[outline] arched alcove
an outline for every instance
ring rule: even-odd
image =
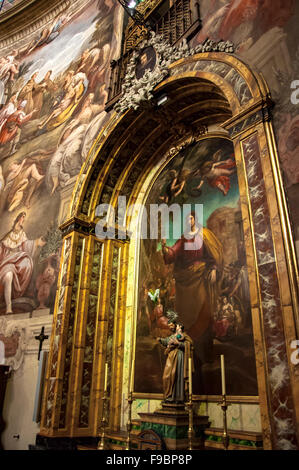
[[[293,398],[299,387],[292,362],[290,345],[295,335],[298,312],[294,247],[288,232],[288,214],[282,186],[270,113],[272,105],[264,79],[234,57],[223,53],[204,53],[179,60],[170,66],[169,77],[156,87],[153,95],[167,94],[168,100],[164,106],[158,107],[151,103],[144,103],[137,111],[129,110],[119,117],[115,112],[96,140],[82,169],[74,192],[68,220],[62,226],[64,243],[55,309],[54,322],[42,415],[41,434],[52,437],[97,436],[102,410],[105,362],[109,363],[108,385],[110,398],[109,413],[109,427],[114,430],[120,429],[135,343],[137,304],[139,211],[128,214],[126,226],[122,227],[117,220],[115,239],[98,239],[95,234],[97,205],[107,203],[116,208],[119,196],[126,196],[128,205],[144,203],[157,176],[165,166],[190,144],[208,138],[225,138],[230,140],[234,147],[240,195],[242,219],[251,298],[251,307],[259,397],[265,448],[283,449],[287,442],[293,448],[297,447],[296,410]],[[105,228],[109,232],[113,227],[109,217]]]

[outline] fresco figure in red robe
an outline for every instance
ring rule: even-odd
[[[35,109],[30,113],[26,115],[24,109],[27,103],[28,102],[24,101],[19,103],[17,109],[14,113],[9,116],[2,128],[0,134],[0,146],[10,142],[9,154],[12,154],[16,152],[18,143],[19,143],[21,135],[21,127],[25,124],[31,119],[33,115],[36,110]]]

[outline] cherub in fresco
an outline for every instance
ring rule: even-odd
[[[225,197],[228,193],[230,188],[230,177],[235,171],[236,164],[234,160],[230,159],[223,161],[220,160],[222,152],[223,151],[219,150],[213,156],[211,161],[204,162],[199,169],[195,174],[201,175],[201,181],[199,185],[193,189],[199,191],[203,185],[206,180],[211,187],[218,188],[222,192]]]
[[[158,198],[163,201],[167,204],[171,204],[172,200],[176,198],[180,194],[181,194],[186,184],[187,180],[190,175],[190,171],[183,169],[178,172],[174,169],[169,171],[169,177],[170,181],[166,187],[164,193]]]
[[[33,115],[36,110],[34,108],[28,115],[24,110],[26,106],[27,102],[26,101],[19,102],[16,111],[8,117],[5,123],[2,127],[0,134],[0,147],[10,142],[9,153],[11,155],[16,152],[18,144],[20,140],[21,134],[21,129],[23,125],[27,123],[31,119]]]
[[[1,58],[0,61],[0,80],[2,80],[6,84],[9,80],[14,82],[15,76],[19,72],[18,65],[19,65],[16,59],[18,55],[19,51],[17,50],[13,50],[10,55]]]

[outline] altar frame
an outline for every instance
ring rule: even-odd
[[[114,113],[97,138],[82,169],[74,191],[68,220],[62,226],[64,244],[54,317],[54,323],[42,411],[41,434],[49,437],[78,436],[97,436],[101,417],[105,362],[108,356],[105,342],[111,343],[109,355],[109,385],[111,392],[109,428],[118,431],[126,416],[125,403],[135,346],[136,311],[137,307],[136,288],[138,277],[138,243],[125,237],[121,240],[98,240],[95,235],[95,210],[100,201],[106,201],[115,207],[119,195],[129,187],[129,203],[144,201],[156,174],[172,155],[173,141],[161,138],[161,125],[148,130],[147,124],[150,117],[141,109],[137,114],[129,110],[121,116]],[[178,86],[186,80],[213,84],[224,94],[231,109],[231,117],[223,121],[222,128],[234,145],[237,166],[250,288],[259,395],[263,436],[265,449],[281,449],[283,439],[288,439],[294,447],[298,446],[299,397],[299,380],[296,367],[291,361],[291,343],[298,335],[298,270],[294,244],[283,186],[271,116],[272,104],[268,88],[262,76],[231,55],[211,52],[199,54],[177,61],[170,66],[170,76],[156,87],[156,92],[166,92],[169,86]],[[254,197],[257,174],[262,185],[263,225],[259,224],[257,211],[258,207]],[[88,317],[93,294],[93,314],[94,335],[89,338],[93,356],[87,357],[86,349]],[[88,394],[82,398],[81,389],[85,363],[92,369],[88,381]],[[119,162],[119,175],[116,183],[112,188],[109,180],[114,163]],[[132,233],[138,224],[138,213],[127,219],[127,230]],[[150,139],[159,144],[148,159],[146,154]],[[175,142],[175,148],[186,145],[190,140],[190,135]],[[237,84],[238,80],[246,86],[242,96]],[[263,253],[270,253],[269,263],[263,264]],[[281,376],[274,375],[278,365],[283,372]],[[82,425],[82,413],[88,414],[88,420]],[[124,233],[124,227],[116,226],[118,234]],[[256,157],[252,162],[250,151],[253,147]],[[283,420],[289,423],[288,431],[283,429]],[[99,249],[101,253],[101,263],[96,265]],[[140,143],[132,146],[132,135]],[[220,135],[212,132],[200,138]],[[269,235],[265,246],[265,226]],[[232,397],[233,401],[242,402],[241,397]],[[242,397],[247,404],[253,397]],[[145,399],[161,398],[149,394]],[[131,177],[134,170],[138,177]],[[207,399],[201,395],[198,400]],[[183,112],[188,115],[187,107]]]

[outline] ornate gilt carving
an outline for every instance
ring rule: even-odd
[[[177,60],[191,56],[195,54],[209,52],[219,52],[234,53],[234,45],[229,41],[220,41],[216,42],[208,39],[202,44],[197,45],[195,48],[190,48],[185,39],[177,46],[171,46],[168,42],[164,40],[162,36],[151,32],[149,39],[144,40],[140,45],[139,50],[134,52],[128,65],[126,75],[122,85],[122,96],[113,109],[120,115],[130,108],[137,110],[142,102],[149,101],[153,98],[153,89],[169,75],[169,66]],[[138,79],[136,77],[135,71],[140,51],[147,47],[153,47],[157,56],[156,67],[151,71],[147,70],[144,74],[142,78]]]

